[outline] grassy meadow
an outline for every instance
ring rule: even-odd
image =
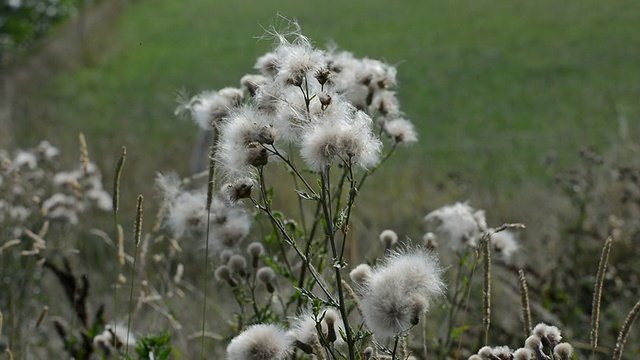
[[[174,117],[176,93],[184,89],[191,95],[210,89],[238,86],[240,77],[253,71],[254,60],[271,48],[271,41],[259,39],[267,27],[285,22],[278,15],[299,20],[303,32],[321,48],[332,42],[360,57],[369,57],[397,65],[401,108],[417,127],[419,143],[401,149],[368,183],[354,212],[357,239],[376,239],[381,230],[391,227],[402,236],[421,237],[420,219],[429,211],[445,204],[469,199],[474,207],[486,209],[490,223],[521,222],[528,226],[522,247],[527,252],[543,246],[549,253],[522,256],[521,262],[563,260],[558,239],[605,234],[604,225],[591,232],[585,228],[607,222],[608,213],[629,215],[613,201],[594,202],[593,224],[581,217],[574,229],[575,204],[553,184],[556,173],[581,164],[579,150],[589,146],[606,157],[640,139],[640,3],[633,0],[562,2],[555,1],[517,2],[506,0],[360,1],[289,1],[138,0],[130,2],[108,31],[90,35],[85,41],[101,44],[89,54],[84,65],[37,79],[17,98],[14,110],[14,146],[28,148],[46,138],[68,155],[77,153],[77,133],[85,133],[91,158],[103,169],[105,186],[109,189],[121,146],[127,145],[128,157],[122,180],[122,222],[128,226],[133,222],[136,194],[143,194],[151,207],[158,194],[152,184],[157,172],[175,171],[187,177],[191,153],[199,131],[194,123]],[[544,281],[555,284],[555,279],[535,279],[532,287],[546,291],[540,303],[556,298],[567,303],[567,296],[584,294],[582,287],[554,293]],[[602,241],[594,240],[583,248],[594,253],[584,257],[593,271],[574,275],[594,276]],[[578,301],[575,317],[565,314],[569,322],[585,321],[583,303],[590,304],[591,298]],[[629,306],[608,313],[613,324],[606,329],[619,327]],[[593,194],[610,195],[620,190],[594,186]],[[369,245],[362,244],[351,251],[369,257]],[[179,342],[193,351],[195,344],[187,335]],[[202,268],[185,270],[199,282]],[[617,334],[612,331],[603,345],[611,347]],[[614,247],[613,258],[624,259],[624,251]],[[101,260],[100,250],[92,249],[96,262]],[[565,308],[544,303],[551,311]],[[186,317],[198,321],[197,310]],[[198,307],[200,298],[194,298],[189,305]],[[604,300],[606,305],[621,305],[614,300]],[[295,204],[283,203],[283,207],[295,209]],[[160,328],[158,319],[148,321]],[[99,281],[98,289],[110,286]]]

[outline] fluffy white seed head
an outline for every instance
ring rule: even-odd
[[[240,255],[236,254],[231,256],[228,262],[228,265],[231,270],[242,275],[243,275],[247,266],[247,262],[245,258]]]
[[[271,120],[253,106],[244,106],[232,112],[224,121],[220,127],[220,135],[217,147],[216,158],[222,172],[229,178],[253,177],[253,167],[266,164],[268,155],[264,145],[272,145],[276,138],[276,132]]]
[[[512,358],[512,353],[511,349],[507,346],[497,346],[499,347],[494,347],[492,350],[492,354],[496,357],[502,360],[511,360]]]
[[[247,90],[247,91],[251,97],[254,97],[260,87],[268,83],[269,79],[263,75],[259,75],[247,74],[241,78],[240,82],[242,87]]]
[[[527,348],[521,348],[516,350],[513,354],[513,359],[516,360],[529,360],[533,359],[535,355],[534,354],[532,350]]]
[[[386,229],[381,232],[379,236],[380,241],[384,244],[385,248],[389,248],[397,243],[398,239],[398,236],[396,232],[392,230],[388,229]]]
[[[367,264],[363,263],[355,267],[349,274],[350,277],[353,282],[360,286],[366,286],[367,283],[371,278],[373,274],[372,268]]]
[[[253,242],[248,245],[247,249],[247,253],[251,256],[254,269],[256,267],[260,258],[265,252],[264,246],[259,242]]]
[[[530,349],[534,351],[536,351],[540,349],[542,345],[541,338],[536,335],[530,335],[525,341],[525,346]]]
[[[229,261],[234,254],[234,252],[230,249],[224,249],[220,254],[220,258],[221,262],[223,265],[227,265]]]
[[[411,250],[391,254],[386,258],[384,263],[375,268],[371,277],[363,291],[362,302],[362,309],[366,324],[375,335],[381,338],[390,338],[416,325],[422,314],[426,312],[431,301],[442,295],[445,287],[441,279],[442,270],[436,257],[432,254],[423,250]]]
[[[269,324],[261,324],[251,326],[234,338],[227,347],[227,360],[286,360],[291,351],[291,342],[286,333],[283,329],[275,325]]]
[[[500,260],[506,263],[511,263],[512,257],[517,251],[519,247],[518,243],[516,239],[513,231],[505,230],[497,233],[493,233],[490,240],[493,250]],[[492,232],[492,228],[487,231]]]
[[[565,343],[560,343],[554,347],[553,352],[554,350],[554,355],[561,360],[570,360],[573,353],[573,348],[569,343],[563,342]]]
[[[318,330],[316,327],[317,322],[319,322],[321,334],[324,340],[337,346],[341,346],[345,343],[339,332],[344,332],[344,325],[339,312],[331,308],[326,308],[320,310],[316,317],[311,311],[304,311],[293,320],[291,329],[289,333],[296,341],[305,345],[304,348],[308,348],[312,346],[314,342],[318,337]]]
[[[492,348],[488,346],[485,346],[480,349],[479,350],[477,354],[484,359],[490,359],[493,354],[492,349]]]
[[[547,337],[549,329],[549,325],[548,325],[544,323],[540,323],[536,325],[535,325],[532,331],[532,334],[535,335],[540,338],[544,338]]]
[[[548,338],[550,342],[558,344],[562,339],[561,333],[560,329],[555,326],[549,326],[547,329],[547,338]]]
[[[455,203],[457,204],[444,206],[426,215],[423,220],[428,231],[434,233],[438,239],[444,241],[449,245],[451,249],[457,252],[462,251],[468,246],[475,247],[482,234],[486,229],[486,222],[484,219],[484,211],[474,209],[466,203]]]
[[[397,119],[385,121],[383,127],[384,132],[396,142],[404,144],[416,142],[418,141],[418,137],[413,124],[409,121],[403,118],[397,118]]]
[[[352,165],[357,165],[365,169],[372,167],[378,162],[382,144],[374,135],[371,128],[372,124],[370,117],[361,111],[357,111],[352,118],[339,118],[321,122],[314,122],[303,132],[301,144],[301,154],[307,165],[311,169],[319,172],[332,163],[336,156],[345,161],[351,160]]]
[[[224,118],[228,115],[230,110],[240,104],[243,97],[243,93],[241,89],[231,88],[225,88],[218,91],[207,91],[193,97],[185,107],[189,109],[194,120],[203,130],[212,130]]]
[[[274,270],[270,267],[264,266],[266,267],[262,267],[257,271],[256,276],[258,280],[266,284],[270,284],[273,283],[276,278],[276,274]]]

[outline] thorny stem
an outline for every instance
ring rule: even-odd
[[[335,304],[337,303],[331,294],[322,280],[320,275],[310,262],[307,257],[299,248],[295,242],[288,233],[281,222],[276,218],[271,211],[263,206],[257,201],[251,197],[251,200],[257,208],[266,213],[269,217],[272,223],[276,225],[278,229],[283,235],[287,244],[291,246],[303,262],[316,282],[324,293],[328,298],[331,303]]]
[[[321,207],[319,202],[317,204],[314,218],[314,222],[311,231],[307,237],[307,242],[305,250],[305,256],[308,258],[310,255],[311,250],[317,228],[320,221],[320,215],[319,217]],[[304,282],[306,274],[307,267],[302,267],[298,283],[300,286],[304,286]],[[298,300],[298,310],[302,306],[303,300],[302,296]],[[307,289],[310,291],[313,289]]]
[[[395,337],[393,350],[392,355],[392,360],[396,360],[397,359],[396,354],[399,341],[400,337],[400,334],[397,334]]]
[[[259,166],[258,170],[260,185],[260,191],[263,203],[264,208],[268,210],[271,214],[271,209],[270,202],[268,198],[265,190],[266,186],[264,179],[263,166]],[[288,272],[292,277],[293,273],[292,268],[288,260],[286,255],[286,251],[280,238],[277,234],[279,233],[274,223],[272,221],[273,230],[277,237],[278,244],[283,260]]]
[[[205,243],[203,289],[204,294],[202,315],[201,338],[201,359],[204,360],[205,356],[204,346],[205,348],[205,333],[207,301],[207,280],[208,265],[209,245],[209,241],[211,217],[211,203],[213,200],[213,192],[215,189],[216,167],[215,168],[214,153],[216,144],[219,134],[219,132],[214,127],[212,144],[209,162],[208,183],[207,201],[206,205],[207,209],[206,239]]]
[[[340,255],[341,262],[344,255],[345,247],[347,240],[347,236],[349,228],[349,222],[352,208],[358,191],[357,187],[357,183],[354,181],[352,169],[351,157],[349,157],[348,162],[345,162],[346,167],[348,170],[348,177],[350,184],[350,188],[347,209],[347,211],[344,222],[342,225],[343,240]]]
[[[339,299],[339,308],[344,325],[349,354],[348,359],[355,359],[355,346],[354,341],[349,324],[344,294],[344,290],[341,281],[342,281],[341,270],[343,261],[342,257],[338,258],[337,249],[335,241],[335,234],[333,220],[331,212],[330,178],[330,166],[326,166],[325,170],[321,175],[322,194],[321,201],[326,223],[326,230],[329,242],[331,246],[337,287]]]

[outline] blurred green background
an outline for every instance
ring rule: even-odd
[[[15,145],[28,148],[46,137],[66,149],[76,149],[76,134],[83,130],[95,158],[109,169],[117,159],[121,145],[127,145],[136,168],[138,185],[149,182],[155,171],[174,169],[186,175],[189,155],[197,133],[196,125],[174,118],[175,92],[183,88],[191,93],[237,85],[241,76],[251,72],[255,58],[269,49],[271,44],[257,39],[269,25],[279,22],[278,14],[299,20],[304,32],[321,47],[331,41],[359,56],[383,59],[398,66],[400,84],[398,90],[402,108],[419,129],[420,144],[401,152],[390,166],[399,177],[427,177],[432,183],[454,178],[487,190],[507,190],[528,181],[545,182],[545,164],[567,165],[576,159],[579,147],[591,145],[602,151],[620,140],[620,121],[626,119],[626,136],[634,140],[639,136],[640,60],[640,3],[633,0],[562,2],[548,0],[529,2],[499,0],[413,1],[231,1],[192,0],[188,1],[152,0],[130,2],[106,30],[84,36],[88,48],[81,64],[36,80],[28,92],[18,94],[14,111]]]

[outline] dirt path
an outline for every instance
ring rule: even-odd
[[[94,54],[108,42],[110,30],[115,21],[126,5],[130,0],[103,0],[81,11],[53,34],[46,41],[41,47],[28,57],[10,65],[5,68],[0,68],[0,149],[10,149],[13,144],[13,124],[20,120],[14,118],[15,109],[20,106],[29,106],[29,93],[32,89],[41,86],[52,78],[56,74],[62,71],[70,71],[89,62]]]

